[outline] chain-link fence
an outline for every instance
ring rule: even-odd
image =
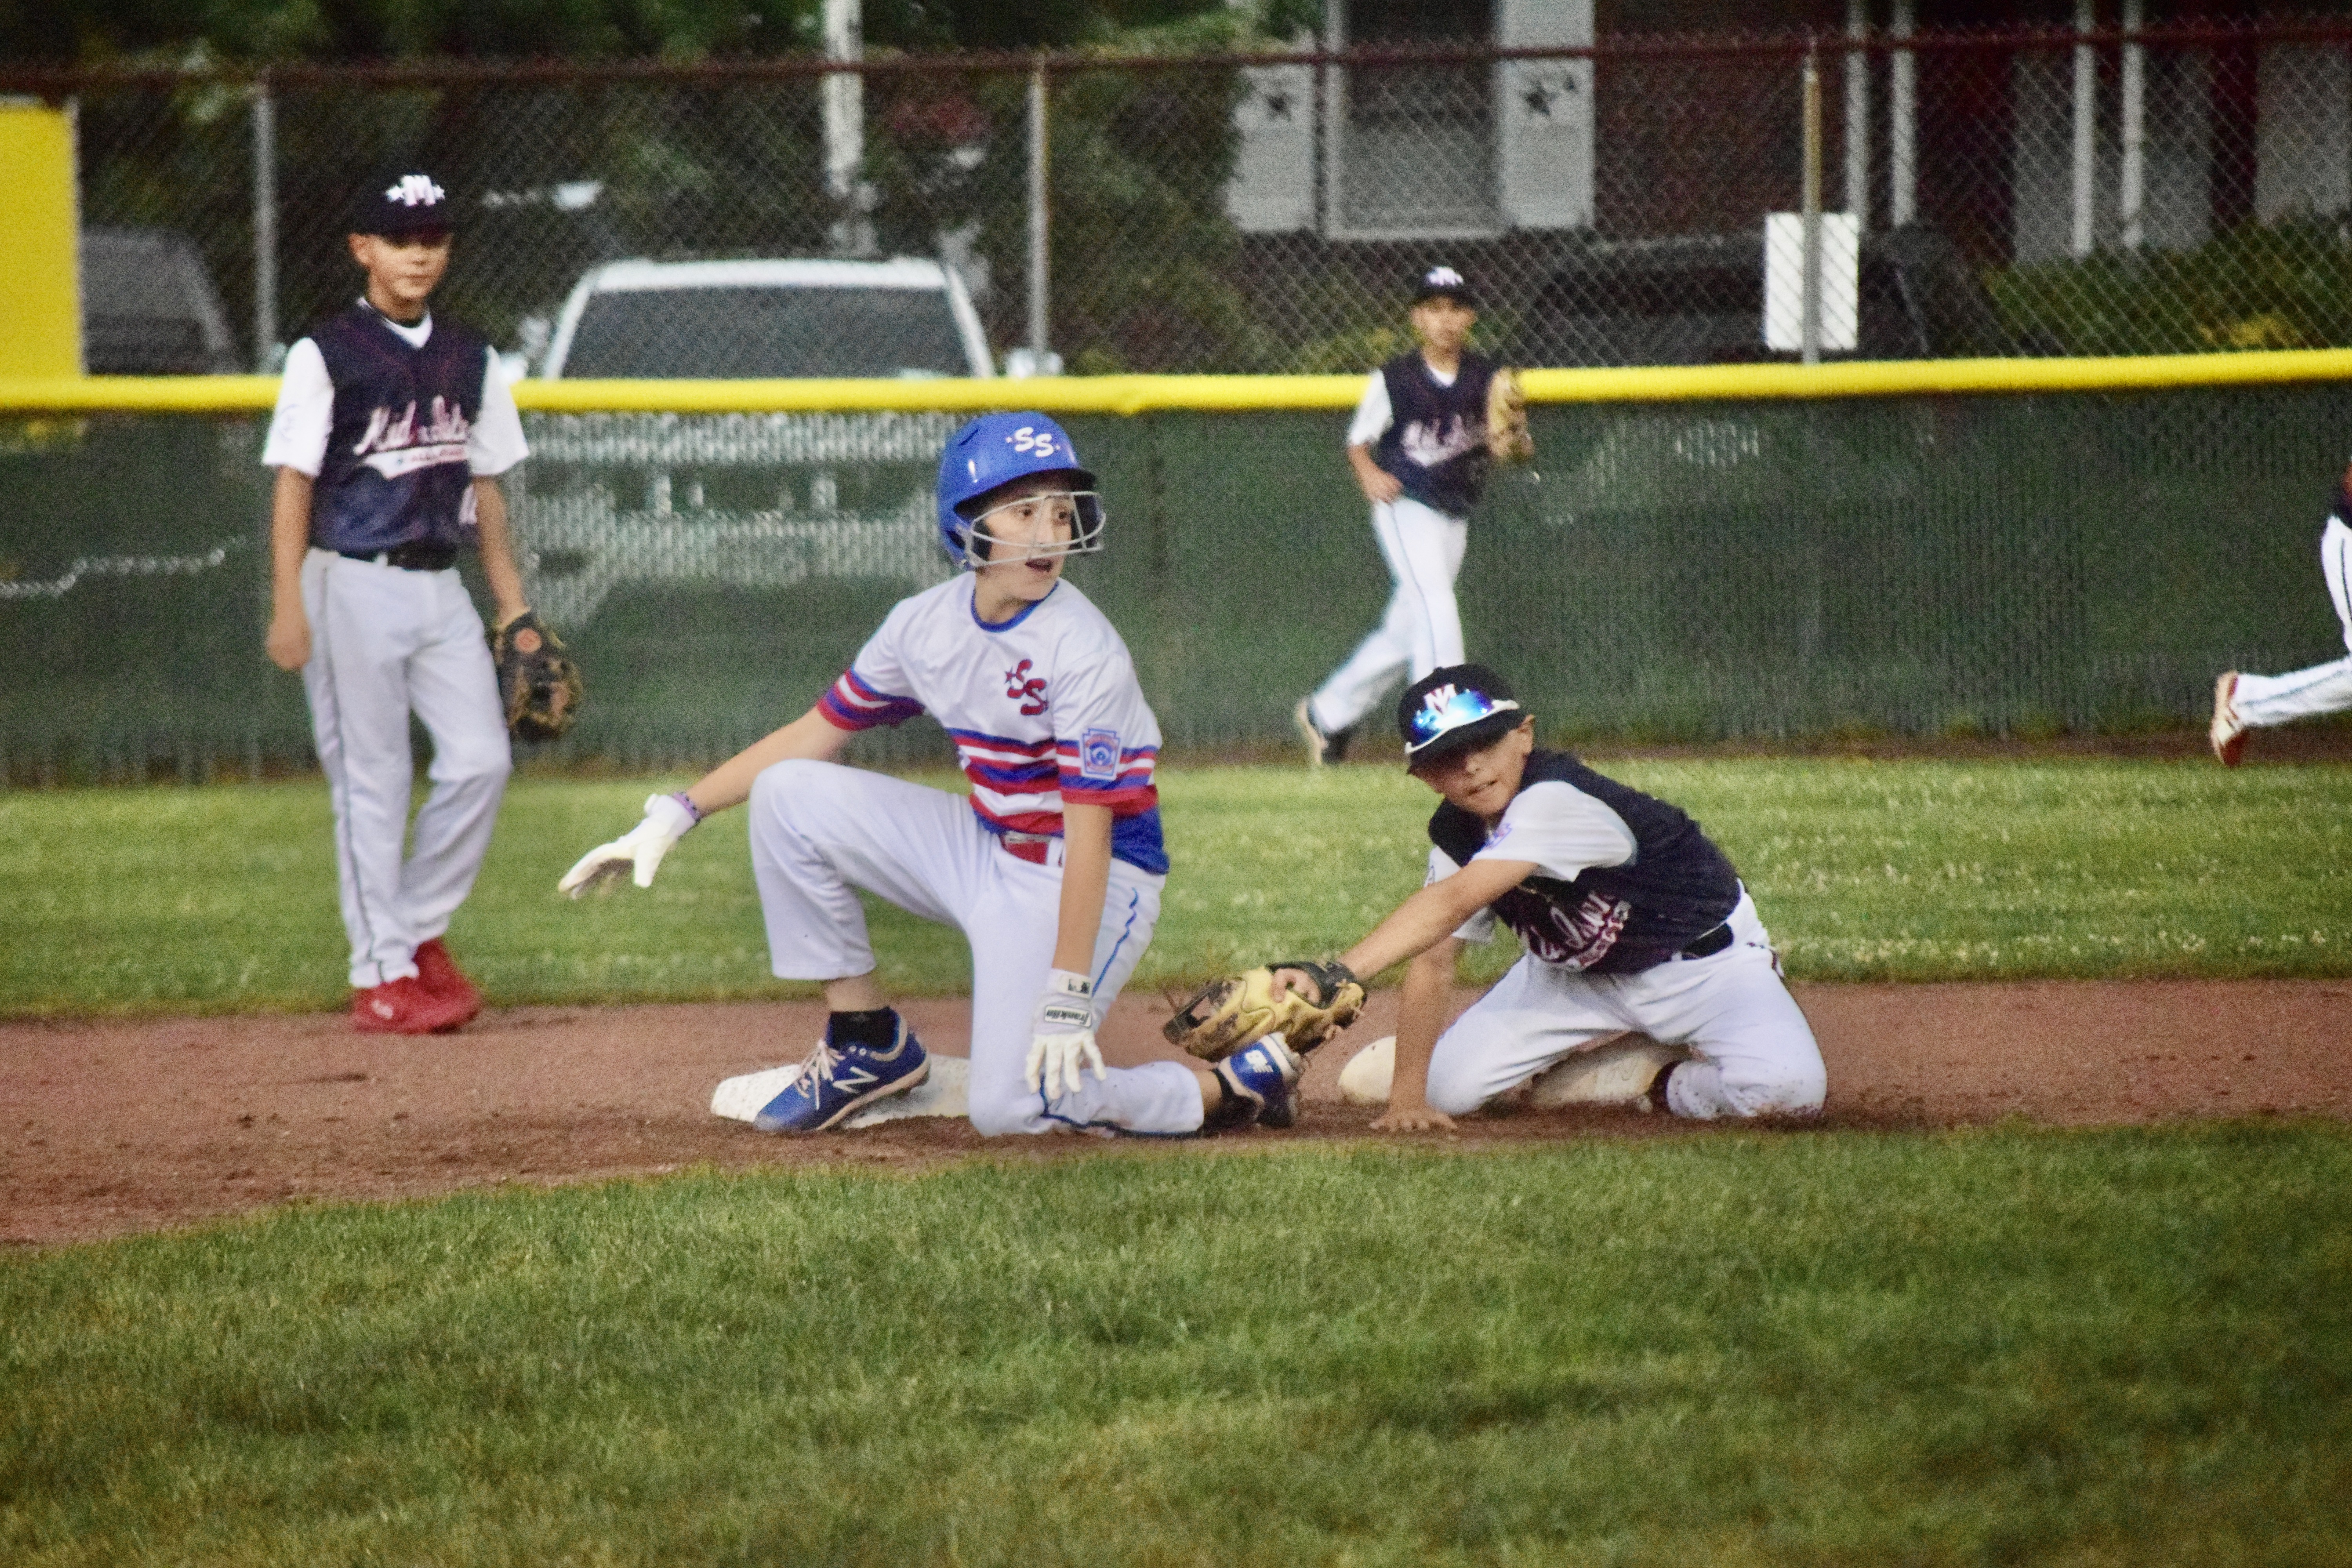
[[[2341,649],[2315,548],[2352,420],[2352,388],[2325,385],[2160,392],[1554,406],[1535,411],[1541,471],[1499,475],[1475,518],[1459,589],[1469,654],[1509,670],[1553,734],[1686,739],[2126,731],[2202,720],[2219,670],[2300,668]],[[945,575],[928,496],[950,417],[926,415],[534,415],[514,495],[529,592],[587,672],[587,706],[556,754],[639,766],[712,763],[807,708],[898,597]],[[268,595],[258,420],[105,415],[13,431],[0,461],[0,781],[207,775],[305,764],[310,746],[299,681],[262,659]],[[1072,577],[1118,626],[1172,747],[1276,747],[1291,741],[1289,710],[1376,624],[1390,586],[1339,451],[1345,415],[1329,410],[1068,418],[1108,505],[1108,549],[1073,563]],[[944,754],[928,721],[857,742],[869,758]],[[1269,617],[1265,584],[1313,581]]]
[[[634,346],[595,360],[598,374],[663,374],[719,362],[734,374],[866,374],[895,353],[906,374],[960,374],[1013,354],[1081,373],[1360,371],[1405,343],[1401,280],[1433,259],[1452,261],[1482,286],[1486,342],[1527,364],[1684,363],[1797,357],[2137,353],[2352,344],[2352,21],[2080,33],[1843,35],[1810,39],[1612,38],[1554,50],[1453,49],[1201,58],[871,59],[852,71],[809,60],[700,67],[312,68],[254,75],[0,76],[0,84],[77,104],[85,221],[100,237],[179,237],[220,301],[213,356],[255,365],[353,289],[341,238],[345,203],[376,169],[404,162],[435,170],[460,199],[465,235],[445,301],[543,373],[572,325]],[[925,273],[599,271],[611,261],[900,258],[940,263]],[[93,326],[94,369],[163,369],[162,334]]]

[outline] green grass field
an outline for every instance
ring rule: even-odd
[[[1693,812],[1738,863],[1797,978],[1896,980],[2138,975],[2339,975],[2352,972],[2352,769],[2280,765],[2228,773],[2209,764],[2120,761],[1975,762],[1784,759],[1614,762],[1606,769]],[[345,995],[325,792],[315,780],[256,785],[0,794],[0,890],[9,961],[0,967],[0,1015],[334,1008]],[[713,818],[667,860],[655,889],[572,903],[553,894],[554,880],[581,852],[634,825],[646,793],[683,780],[591,781],[527,776],[511,789],[481,882],[452,929],[452,943],[496,1003],[567,1003],[793,994],[770,977],[740,812]],[[1421,881],[1429,794],[1392,769],[1171,768],[1162,782],[1172,872],[1160,926],[1138,984],[1196,978],[1269,956],[1343,948]],[[885,983],[908,994],[966,989],[968,959],[957,934],[881,909],[875,919]],[[1504,942],[1470,959],[1473,979],[1497,973],[1514,954]]]
[[[0,1257],[0,1561],[13,1564],[1299,1563],[2352,1563],[2352,1130],[2331,1124],[2216,1124],[2064,1132],[2017,1125],[1946,1133],[1726,1130],[1465,1152],[1372,1143],[1129,1147],[1043,1162],[1012,1151],[911,1175],[819,1169],[488,1193],[393,1205],[295,1206],[188,1232]],[[2352,971],[2352,769],[2146,763],[1702,760],[1614,763],[1607,771],[1688,806],[1740,863],[1798,976],[1909,979],[2046,975],[2340,975]],[[0,795],[1,1014],[336,1007],[344,994],[323,791],[297,784]],[[655,889],[569,904],[551,883],[579,852],[630,826],[652,781],[520,780],[453,942],[499,1003],[772,995],[738,813],[714,819],[668,858]],[[1163,781],[1175,874],[1144,984],[1347,942],[1419,881],[1427,794],[1394,772],[1184,768]],[[892,986],[943,994],[965,984],[957,937],[885,910],[877,930]]]
[[[2311,1563],[2352,1562],[2352,1139],[2339,1127],[2275,1125],[2063,1133],[2000,1129],[1930,1136],[1729,1132],[1486,1153],[1321,1146],[1263,1157],[1174,1147],[1055,1162],[979,1161],[911,1178],[858,1173],[689,1177],[362,1209],[295,1209],[216,1228],[0,1260],[0,1558],[13,1564],[1082,1563]]]

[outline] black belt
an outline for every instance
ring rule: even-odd
[[[1728,923],[1725,922],[1700,935],[1677,953],[1676,957],[1683,959],[1696,959],[1708,957],[1724,951],[1733,943],[1733,934]]]
[[[432,572],[446,570],[455,565],[458,552],[456,546],[408,542],[382,552],[340,551],[336,552],[348,559],[378,563],[404,570]]]

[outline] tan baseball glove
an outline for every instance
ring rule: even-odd
[[[494,633],[491,641],[497,680],[508,729],[517,739],[544,741],[559,738],[572,727],[583,695],[583,681],[577,666],[569,658],[563,644],[528,610]]]
[[[1529,426],[1526,395],[1517,372],[1506,366],[1496,369],[1488,384],[1486,414],[1486,443],[1490,457],[1500,463],[1523,463],[1533,459],[1535,449]]]
[[[1292,1051],[1308,1052],[1356,1020],[1364,1004],[1364,988],[1342,963],[1290,961],[1255,969],[1211,983],[1181,1006],[1163,1027],[1163,1037],[1202,1060],[1217,1061],[1270,1034],[1281,1033]],[[1276,987],[1275,972],[1286,969],[1305,973],[1317,988],[1313,997]]]

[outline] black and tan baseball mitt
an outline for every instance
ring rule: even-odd
[[[1528,417],[1526,394],[1517,371],[1501,366],[1494,372],[1487,387],[1486,423],[1487,450],[1495,461],[1510,465],[1532,460],[1535,451]]]
[[[1281,1033],[1293,1051],[1309,1052],[1356,1020],[1364,1004],[1364,989],[1344,964],[1287,960],[1211,983],[1179,1007],[1163,1027],[1163,1037],[1198,1058],[1215,1062],[1270,1034]],[[1286,969],[1304,972],[1317,987],[1313,997],[1276,987],[1275,972]]]
[[[572,727],[583,693],[582,676],[560,640],[539,623],[534,613],[526,610],[495,633],[491,640],[499,689],[507,725],[513,737],[530,741],[546,741],[560,738]]]

